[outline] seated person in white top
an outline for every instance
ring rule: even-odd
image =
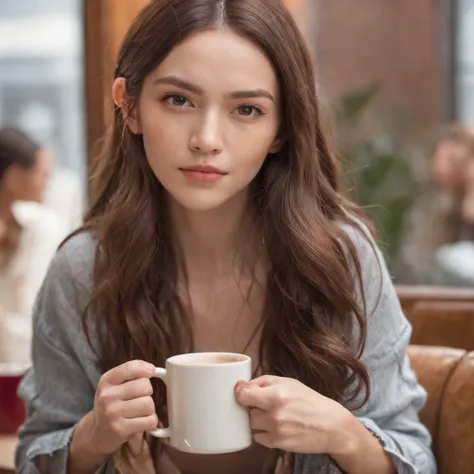
[[[5,128],[0,130],[0,363],[13,363],[28,364],[31,329],[31,314],[34,301],[52,257],[66,232],[54,212],[41,204],[45,187],[52,163],[50,154],[35,143],[22,132],[14,128]]]

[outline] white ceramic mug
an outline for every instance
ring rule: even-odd
[[[169,445],[181,451],[200,454],[215,454],[233,452],[247,448],[253,442],[248,411],[236,402],[234,390],[238,380],[251,380],[251,358],[242,354],[215,352],[202,352],[174,356],[166,360],[166,368],[156,368],[154,377],[162,379],[167,386],[167,395],[169,428],[151,430],[150,434],[160,438],[169,438]]]

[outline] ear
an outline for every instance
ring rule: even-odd
[[[141,133],[139,122],[137,118],[135,109],[130,109],[129,104],[127,100],[126,93],[126,79],[122,77],[118,77],[114,82],[112,88],[112,93],[114,101],[117,107],[122,110],[123,117],[125,122],[133,134],[137,134]]]
[[[270,147],[269,152],[270,154],[274,154],[279,152],[285,143],[286,141],[286,136],[284,135],[278,135]]]

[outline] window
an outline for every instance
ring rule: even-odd
[[[82,0],[1,0],[0,5],[0,126],[13,125],[22,129],[42,144],[51,147],[55,154],[57,166],[71,170],[78,176],[85,188],[86,155],[84,129],[82,10]]]
[[[456,53],[456,75],[457,97],[457,111],[458,119],[464,122],[474,123],[474,2],[471,0],[458,0],[457,9]]]

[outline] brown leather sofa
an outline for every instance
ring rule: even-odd
[[[410,360],[420,382],[428,392],[428,401],[421,414],[421,419],[431,433],[433,440],[433,448],[437,461],[439,474],[474,474],[474,352],[443,347],[423,346],[412,345],[409,349]]]
[[[412,344],[454,347],[474,352],[474,288],[456,288],[429,286],[398,286],[397,291],[401,304],[407,317],[413,326],[413,334],[411,340]]]
[[[420,382],[428,392],[428,401],[421,415],[422,420],[429,429],[433,439],[433,448],[438,464],[439,474],[474,474],[474,288],[453,288],[429,286],[397,286],[397,292],[402,306],[413,327],[413,331],[409,353],[412,364]]]

